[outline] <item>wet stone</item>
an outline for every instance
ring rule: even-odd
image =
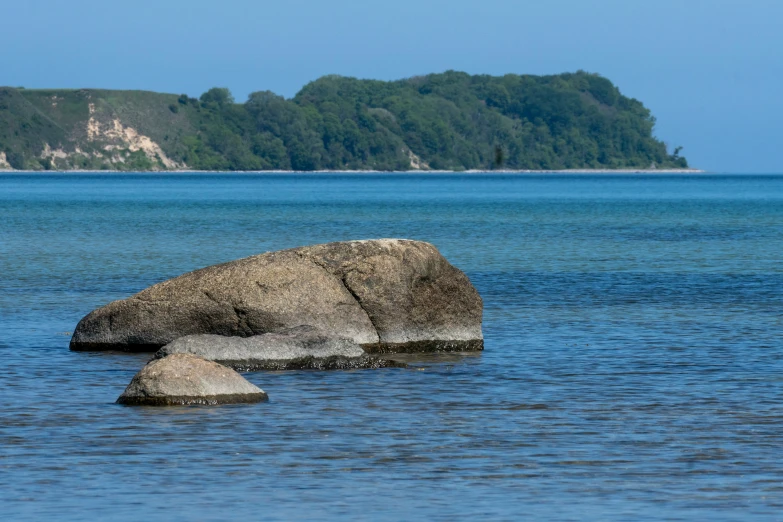
[[[166,406],[200,404],[207,405],[260,402],[268,399],[267,393],[249,382],[232,369],[214,362],[189,354],[182,353],[151,361],[135,375],[123,394],[117,400],[118,404],[131,405]]]
[[[267,253],[201,269],[152,286],[126,299],[110,303],[86,315],[76,327],[70,345],[73,350],[104,350],[155,351],[181,337],[202,334],[230,337],[249,337],[278,332],[302,325],[311,325],[332,336],[345,337],[373,353],[452,351],[478,351],[483,349],[482,319],[483,307],[481,298],[465,274],[451,264],[429,243],[400,239],[380,239],[330,243]]]
[[[360,345],[348,338],[331,335],[311,326],[301,326],[276,333],[271,333],[248,337],[230,337],[206,334],[185,336],[175,340],[162,348],[156,353],[155,358],[163,358],[175,354],[185,353],[201,357],[241,371],[276,370],[342,370],[405,367],[405,364],[382,358],[367,355]]]

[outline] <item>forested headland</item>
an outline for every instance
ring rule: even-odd
[[[687,160],[680,155],[681,147],[670,149],[653,134],[656,119],[640,101],[624,96],[610,80],[595,74],[580,72],[548,76],[508,75],[497,77],[451,71],[388,82],[328,75],[308,84],[290,100],[268,91],[253,92],[244,103],[237,103],[227,88],[213,88],[196,98],[186,95],[131,91],[0,88],[0,168],[23,170],[215,170],[224,171],[290,170],[305,171],[330,170],[519,170],[688,168]]]

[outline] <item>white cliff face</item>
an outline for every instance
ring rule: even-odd
[[[4,152],[0,152],[0,170],[12,170],[12,168],[10,164],[9,164],[7,160],[6,153]]]
[[[430,170],[430,166],[425,162],[418,156],[408,149],[407,153],[410,160],[410,167],[415,170]]]
[[[40,159],[44,160],[48,159],[50,161],[53,168],[57,168],[58,164],[61,164],[62,161],[66,161],[69,157],[69,153],[61,148],[56,149],[52,149],[50,145],[47,143],[44,145],[44,149],[40,155]]]
[[[117,118],[113,118],[110,122],[101,123],[96,116],[96,109],[94,104],[89,104],[90,117],[87,123],[87,137],[90,142],[102,143],[106,158],[113,163],[121,163],[125,160],[119,155],[118,151],[126,149],[132,152],[143,151],[148,158],[154,162],[160,161],[166,169],[172,169],[184,168],[187,166],[169,158],[158,144],[149,137],[142,134],[132,127],[126,126]]]

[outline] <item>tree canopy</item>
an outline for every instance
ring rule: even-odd
[[[405,170],[417,167],[446,170],[624,168],[686,168],[688,164],[679,147],[669,154],[665,144],[653,136],[655,119],[639,100],[625,97],[610,80],[584,71],[550,76],[508,75],[497,77],[452,71],[387,82],[329,75],[308,84],[291,100],[267,91],[253,92],[245,103],[237,104],[228,88],[213,87],[196,100],[185,95],[159,95],[160,101],[136,96],[133,107],[126,98],[117,102],[118,94],[139,91],[106,91],[106,104],[125,112],[139,130],[157,138],[166,155],[190,168],[209,170],[293,170],[347,169]],[[37,110],[4,111],[15,119],[0,134],[0,150],[17,164],[37,154],[10,132],[21,125],[46,135],[66,135],[40,116],[51,104],[37,103]],[[35,101],[37,95],[31,90],[7,94]],[[5,113],[0,105],[0,121]]]
[[[607,78],[583,72],[550,76],[474,76],[453,71],[387,83],[329,75],[307,85],[291,101],[267,91],[252,93],[245,104],[229,106],[219,102],[210,120],[214,124],[203,129],[203,142],[214,143],[213,150],[228,159],[227,168],[239,168],[254,161],[237,152],[243,148],[264,168],[305,170],[370,168],[384,170],[409,169],[412,155],[434,169],[531,169],[687,167],[687,161],[676,151],[669,155],[664,144],[652,136],[655,120],[640,101],[625,97]],[[234,136],[235,153],[228,154],[225,149],[225,132]],[[214,99],[213,88],[201,98]]]

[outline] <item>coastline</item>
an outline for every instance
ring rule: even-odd
[[[146,171],[98,170],[83,170],[77,169],[62,171],[0,169],[0,174],[144,174],[157,175],[180,174],[307,174],[315,175],[322,174],[397,174],[401,175],[436,174],[470,174],[475,175],[498,174],[534,175],[547,174],[616,174],[620,175],[635,174],[662,174],[666,175],[677,174],[712,174],[708,171],[697,169],[577,169],[555,170],[513,170],[509,169],[489,170],[466,170],[462,171],[440,170],[418,170],[396,171],[366,170],[322,170],[306,171],[284,170],[234,171],[213,171],[181,169]]]

